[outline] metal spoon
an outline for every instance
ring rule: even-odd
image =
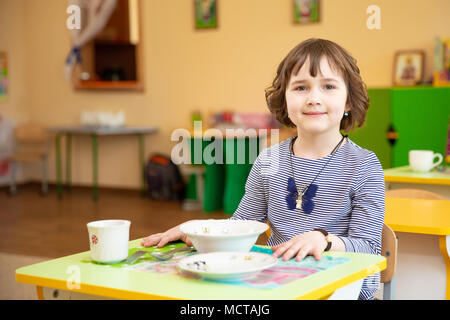
[[[166,252],[162,252],[158,253],[154,252],[148,252],[151,256],[159,260],[163,261],[172,259],[174,255],[176,252],[185,251],[189,252],[194,251],[195,251],[195,248],[194,247],[184,246],[182,247],[176,248]]]
[[[131,264],[133,263],[145,254],[150,252],[146,251],[139,250],[141,251],[137,251],[128,257],[128,258],[123,262],[127,264]]]
[[[141,250],[137,251],[126,259],[123,263],[131,264],[147,253],[153,257],[161,261],[170,260],[174,255],[174,253],[181,251],[193,251],[196,249],[195,248],[187,246],[177,248],[173,249],[166,252],[159,253]]]

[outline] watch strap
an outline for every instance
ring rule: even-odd
[[[329,234],[326,230],[319,228],[315,228],[317,229],[313,229],[313,231],[318,231],[322,233],[324,235],[327,242],[327,245],[325,249],[323,250],[325,251],[329,251],[332,245],[332,244]]]

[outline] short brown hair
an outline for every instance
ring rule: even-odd
[[[347,88],[347,104],[350,108],[349,115],[342,118],[340,126],[340,130],[349,131],[356,127],[360,127],[364,124],[367,110],[369,106],[369,99],[366,87],[360,75],[360,72],[355,59],[343,48],[337,44],[328,40],[311,38],[302,42],[292,49],[283,60],[278,67],[276,76],[273,81],[271,86],[265,90],[265,95],[268,106],[270,110],[276,117],[280,123],[289,127],[295,127],[288,115],[285,94],[290,78],[292,74],[297,74],[307,59],[309,58],[310,64],[310,73],[314,78],[320,70],[320,60],[324,55],[327,59],[330,67],[338,71],[343,78]]]

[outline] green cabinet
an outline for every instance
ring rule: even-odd
[[[393,167],[408,165],[408,152],[412,149],[425,149],[440,153],[445,156],[447,141],[450,110],[450,88],[419,88],[417,89],[392,89],[392,96],[391,115],[394,128],[398,133],[398,139],[393,148]]]
[[[366,125],[349,134],[350,138],[364,148],[374,151],[378,157],[384,169],[394,167],[408,165],[408,152],[412,149],[427,149],[445,155],[447,142],[450,108],[450,87],[439,88],[426,86],[418,87],[368,89],[370,105],[367,115]],[[392,125],[398,136],[396,141],[392,147],[386,137],[388,129]]]
[[[376,154],[383,168],[390,168],[392,165],[392,148],[385,136],[391,122],[391,89],[368,89],[370,106],[367,112],[366,120],[363,126],[349,133],[349,138],[362,147],[372,151]]]

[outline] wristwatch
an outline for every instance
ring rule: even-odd
[[[327,247],[323,250],[326,251],[330,250],[330,249],[332,245],[331,238],[329,234],[326,230],[319,228],[317,228],[312,231],[318,231],[322,233],[324,235],[327,242]]]

